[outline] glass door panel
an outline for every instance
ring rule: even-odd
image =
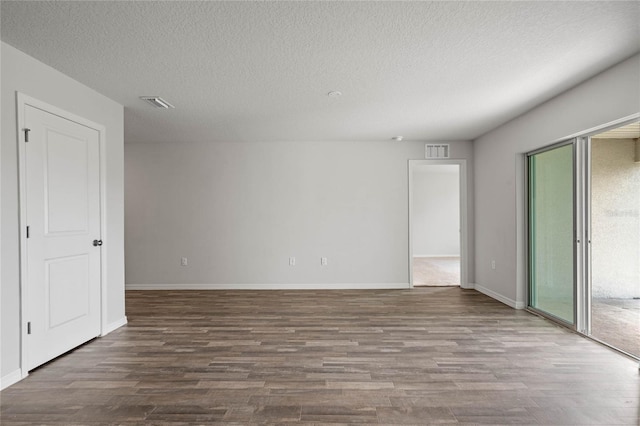
[[[529,307],[573,325],[575,324],[574,209],[575,200],[574,191],[574,144],[568,144],[528,155],[529,247]]]
[[[591,319],[590,335],[596,339],[634,356],[640,357],[640,214],[640,145],[636,137],[640,128],[636,122],[618,129],[617,135],[606,132],[591,137],[590,173],[591,179],[590,201],[591,269]]]

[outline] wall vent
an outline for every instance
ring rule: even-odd
[[[140,98],[156,108],[161,108],[166,109],[175,108],[174,106],[162,98],[158,96],[141,96]]]
[[[431,159],[450,158],[450,148],[449,144],[425,144],[425,159]]]

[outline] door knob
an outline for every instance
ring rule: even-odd
[[[98,239],[94,240],[93,241],[93,246],[102,246],[103,243],[102,240],[96,240]]]

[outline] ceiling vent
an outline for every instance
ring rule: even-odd
[[[140,98],[156,108],[162,108],[166,109],[175,108],[174,106],[165,100],[160,97],[156,96],[141,96]]]
[[[425,144],[425,159],[435,159],[450,158],[450,148],[449,144]]]

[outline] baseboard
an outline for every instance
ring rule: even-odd
[[[496,292],[481,285],[477,284],[473,284],[473,288],[479,292],[484,294],[509,306],[515,309],[524,309],[525,307],[524,302],[520,302],[504,296]]]
[[[23,379],[23,377],[21,369],[18,369],[0,378],[0,390],[3,390],[8,387],[14,384]]]
[[[406,289],[410,288],[409,283],[323,283],[301,284],[278,283],[272,284],[248,283],[250,284],[165,284],[125,284],[125,290],[340,290],[363,289]]]
[[[104,336],[121,327],[127,324],[127,317],[125,316],[120,319],[111,323],[107,324],[107,325],[101,336]]]

